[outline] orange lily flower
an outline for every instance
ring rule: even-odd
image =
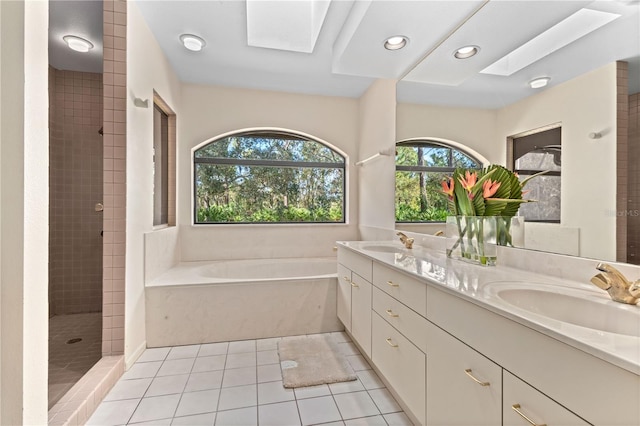
[[[454,182],[455,184],[453,177],[449,177],[448,183],[446,179],[442,181],[442,185],[443,191],[446,194],[450,197],[453,197],[454,193]]]
[[[477,173],[475,172],[472,173],[467,170],[465,173],[465,178],[459,177],[460,182],[464,188],[468,191],[472,191],[471,190],[476,183],[477,181]]]
[[[483,196],[485,199],[491,197],[496,193],[499,188],[501,184],[501,183],[496,181],[492,183],[491,179],[487,179],[482,185],[483,189]]]

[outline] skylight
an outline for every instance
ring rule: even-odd
[[[283,50],[307,53],[312,53],[327,13],[331,0],[274,1],[247,0],[246,4],[247,12],[247,40],[249,46]]]
[[[588,34],[620,17],[619,14],[610,13],[583,8],[529,41],[484,69],[480,73],[504,76],[509,76],[535,62]]]

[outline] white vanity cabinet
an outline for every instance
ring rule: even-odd
[[[523,426],[540,425],[585,426],[589,424],[565,408],[505,370],[503,374],[503,393],[504,397],[503,414],[503,426]]]
[[[427,338],[429,349],[427,360],[427,382],[426,386],[427,408],[427,425],[439,426],[450,425],[460,425],[491,426],[500,425],[502,417],[502,368],[487,358],[429,322],[427,330]]]
[[[372,287],[371,283],[372,267],[372,261],[366,257],[343,249],[338,249],[338,279],[337,312],[338,317],[367,356],[371,357],[371,321]]]

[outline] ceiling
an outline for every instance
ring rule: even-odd
[[[404,79],[398,83],[398,101],[405,102],[484,108],[500,108],[543,90],[529,88],[528,82],[535,77],[546,76],[551,78],[549,88],[616,60],[630,60],[630,93],[640,92],[640,0],[586,1],[528,1],[344,0],[322,1],[326,15],[310,53],[253,46],[248,44],[247,2],[242,0],[193,1],[185,0],[134,0],[177,75],[183,82],[334,96],[360,97],[375,78]],[[50,54],[52,65],[58,68],[92,71],[91,60],[102,68],[95,56],[101,52],[101,1],[51,1]],[[621,15],[617,19],[549,54],[518,71],[506,76],[480,73],[489,65],[585,6],[590,9]],[[59,48],[61,36],[74,30],[74,24],[79,28],[80,35],[90,39],[98,47],[90,52],[95,57],[78,59],[79,54]],[[180,42],[179,36],[185,33],[198,35],[207,42],[201,52],[187,51]],[[269,18],[282,30],[299,24],[288,11],[272,13]],[[405,49],[392,51],[382,48],[386,37],[399,34],[410,39]],[[465,44],[479,45],[481,53],[467,60],[454,59],[452,53]],[[274,11],[292,1],[259,0]]]

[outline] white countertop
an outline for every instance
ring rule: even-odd
[[[350,241],[337,243],[340,246],[361,254],[381,263],[424,280],[428,284],[464,299],[493,312],[636,374],[640,376],[640,331],[640,305],[627,305],[612,301],[606,293],[588,282],[579,282],[504,266],[485,267],[447,258],[443,251],[419,247],[406,249],[397,241]],[[532,312],[535,308],[524,309],[508,302],[498,295],[499,291],[510,289],[531,289],[552,292],[561,298],[565,295],[578,297],[590,304],[606,305],[606,318],[588,318],[593,313],[580,311],[576,306],[563,306],[563,310],[577,310],[571,313],[574,318],[582,319],[582,315],[592,321],[602,321],[594,324],[594,328],[585,327]],[[605,331],[608,324],[623,320],[628,322],[627,335]],[[398,253],[366,250],[366,246],[389,246],[399,249]]]

